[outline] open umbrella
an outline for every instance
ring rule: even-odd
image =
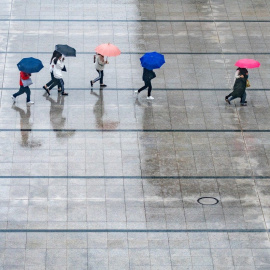
[[[238,60],[235,64],[235,66],[242,68],[247,68],[249,69],[256,68],[260,67],[260,62],[257,61],[253,59],[242,59]]]
[[[121,52],[118,47],[110,43],[105,43],[107,44],[102,44],[96,47],[95,50],[98,54],[100,54],[104,56],[110,57],[113,56],[117,56],[121,54]]]
[[[66,57],[76,57],[76,50],[73,48],[67,45],[63,45],[59,44],[55,46],[55,50],[62,54]]]
[[[145,54],[144,54],[140,59],[142,67],[143,67],[149,70],[157,69],[161,67],[165,62],[165,60],[164,55],[160,54],[156,52],[150,52]]]
[[[38,59],[31,57],[29,58],[23,58],[17,65],[19,70],[29,74],[32,73],[36,73],[38,72],[44,67],[41,61]]]

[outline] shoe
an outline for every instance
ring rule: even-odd
[[[103,84],[101,84],[100,87],[107,87],[107,85]]]
[[[139,93],[137,89],[136,91],[135,89],[134,94],[138,94]]]
[[[16,102],[16,98],[12,95],[11,97],[14,103]]]
[[[49,89],[44,86],[43,85],[43,89],[48,93],[46,94],[50,95]]]
[[[226,99],[225,97],[225,100],[230,106],[231,104],[229,100],[230,99]]]
[[[93,87],[93,81],[90,81],[91,87]]]
[[[28,103],[27,101],[27,105],[35,104],[34,103],[33,101],[29,101]]]
[[[154,97],[150,96],[149,97],[148,95],[147,100],[154,100]]]
[[[64,92],[63,91],[62,95],[68,96],[68,93]]]
[[[58,92],[59,94],[62,90],[61,89],[59,90],[58,88]]]
[[[241,106],[247,106],[247,102],[243,103],[241,103]]]

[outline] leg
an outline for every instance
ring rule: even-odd
[[[243,95],[242,95],[240,103],[243,105],[244,104],[246,104],[246,96],[247,96],[245,91]]]
[[[58,82],[57,86],[58,84],[58,92],[61,92],[61,85],[59,81],[56,82]]]
[[[148,87],[146,82],[145,81],[145,85],[138,90],[138,94],[139,93]]]
[[[60,84],[58,79],[54,78],[54,80],[50,87],[49,86],[49,90],[53,89],[55,86]]]
[[[152,96],[151,95],[151,92],[152,88],[151,81],[149,81],[147,85],[148,87],[148,97]]]
[[[45,83],[45,87],[50,87],[54,82],[54,76],[52,71],[51,74],[51,79],[46,85]]]
[[[101,79],[101,71],[97,70],[97,71],[99,75],[99,76],[92,81],[94,83]]]
[[[225,100],[232,96],[232,92],[233,93],[232,91],[229,95],[225,96]]]
[[[25,91],[27,96],[26,102],[29,102],[30,100],[31,92],[29,87],[25,87]]]
[[[103,83],[104,72],[102,69],[100,72],[100,85],[104,84]]]
[[[228,99],[230,101],[231,101],[237,98],[237,97],[230,96]]]
[[[23,94],[24,92],[25,94],[25,87],[21,86],[20,87],[19,91],[14,94],[13,95],[14,99],[15,98],[18,96]]]
[[[64,88],[64,80],[63,79],[59,79],[59,81],[61,85],[61,94],[63,95],[67,95],[69,94],[65,93]]]

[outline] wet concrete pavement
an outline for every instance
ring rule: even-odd
[[[0,0],[0,73],[1,77],[0,138],[0,269],[58,269],[69,269],[218,270],[268,270],[270,266],[269,214],[270,170],[269,42],[270,38],[270,5],[264,0],[234,1],[230,0],[210,1],[191,1],[179,0],[161,1],[50,1]],[[50,80],[49,63],[54,44],[66,43],[77,49],[77,58],[66,58],[67,73],[63,76],[69,97],[61,97],[55,88],[48,98],[41,86]],[[261,62],[261,68],[249,71],[251,88],[247,90],[248,107],[241,107],[236,99],[230,107],[223,99],[232,86],[235,69],[234,64],[239,58],[253,58]],[[16,64],[24,57],[31,56],[41,59],[45,67],[40,73],[33,75],[32,98],[35,104],[27,108],[24,95],[17,98],[16,104],[12,104],[11,95],[18,90],[19,73]],[[144,52],[155,50],[165,55],[166,64],[156,72],[157,78],[153,80],[153,101],[146,101],[146,90],[137,97],[132,92],[142,86],[142,70],[139,59]],[[94,47],[103,42],[113,42],[123,52],[118,58],[109,58],[110,63],[105,69],[104,82],[109,86],[102,90],[97,85],[90,91],[90,79],[96,76],[93,61]],[[214,205],[201,205],[197,200],[202,197],[215,197],[219,202]]]

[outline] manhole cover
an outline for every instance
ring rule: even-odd
[[[213,197],[202,197],[198,199],[197,202],[203,205],[214,205],[218,203],[219,201],[219,200]]]

